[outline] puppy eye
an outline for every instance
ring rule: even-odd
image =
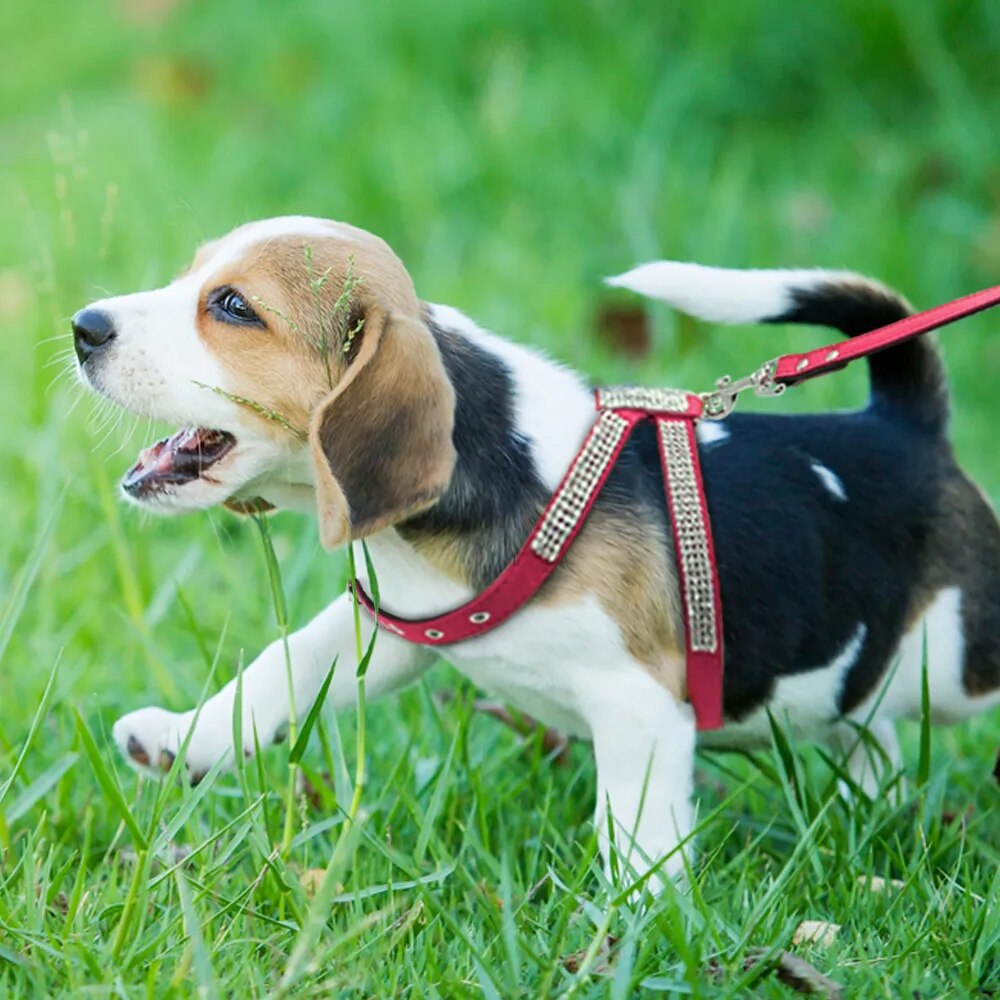
[[[224,322],[245,325],[264,326],[263,322],[244,296],[235,289],[227,287],[213,292],[209,300],[209,307],[216,317]]]

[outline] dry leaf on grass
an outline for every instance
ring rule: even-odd
[[[898,890],[905,887],[905,881],[898,879],[888,879],[878,876],[858,876],[857,882],[861,887],[865,888],[874,893],[882,893],[891,890]]]
[[[640,306],[607,303],[599,307],[596,317],[596,326],[599,339],[617,354],[624,353],[636,358],[647,356],[652,349],[652,335],[649,317]]]
[[[831,947],[842,925],[823,921],[807,920],[801,922],[794,932],[792,939],[793,945],[810,944],[822,947]]]
[[[964,827],[970,818],[975,814],[975,805],[969,805],[962,813],[954,810],[945,810],[941,812],[941,822],[945,825],[951,825],[958,821]]]
[[[333,777],[326,771],[321,772],[318,777],[323,787],[317,787],[303,770],[299,770],[296,775],[296,793],[298,797],[304,797],[312,809],[319,811],[323,808],[324,791],[329,796],[335,797]]]
[[[326,870],[322,868],[310,868],[303,871],[299,877],[299,882],[307,896],[314,897],[318,891],[325,875]],[[339,882],[336,887],[336,893],[342,893],[345,887]]]
[[[178,56],[174,57],[154,54],[144,54],[136,60],[133,72],[135,90],[143,97],[161,106],[174,107],[195,105],[204,100],[210,90],[212,82],[211,70],[205,62],[190,58]]]
[[[843,996],[843,988],[833,980],[823,974],[809,963],[786,951],[774,954],[765,949],[755,949],[748,953],[745,964],[747,968],[764,963],[771,965],[778,980],[790,988],[800,993],[825,997],[829,1000],[840,1000]]]
[[[58,892],[47,904],[50,909],[62,915],[67,915],[69,908],[69,903],[68,898],[65,892]],[[40,883],[35,886],[36,899],[43,900],[47,897],[47,890],[45,885]]]
[[[840,1000],[843,996],[843,988],[833,980],[826,976],[809,963],[786,951],[773,952],[765,948],[757,948],[749,950],[743,962],[744,972],[759,966],[773,972],[780,982],[799,993],[824,997],[828,1000]],[[716,982],[724,978],[724,970],[718,961],[713,959],[709,964],[708,972]]]
[[[607,935],[600,945],[591,968],[590,972],[594,974],[603,974],[610,971],[612,952],[619,939],[613,935]],[[562,963],[565,969],[571,973],[577,973],[583,965],[589,949],[582,949],[562,958]]]

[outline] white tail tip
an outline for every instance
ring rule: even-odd
[[[829,282],[834,275],[821,270],[747,270],[712,267],[686,262],[656,261],[640,265],[622,274],[605,279],[606,284],[667,302],[676,308],[706,321],[724,323],[752,323],[783,316],[793,305],[792,291],[809,289]]]

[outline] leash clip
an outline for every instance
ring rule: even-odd
[[[727,374],[716,381],[716,388],[712,391],[700,394],[704,407],[703,416],[709,419],[720,420],[731,414],[735,408],[739,394],[752,388],[756,396],[767,397],[778,396],[784,392],[786,384],[774,380],[779,359],[772,359],[749,375],[735,380]]]

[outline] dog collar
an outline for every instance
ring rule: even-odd
[[[722,419],[733,411],[739,394],[752,389],[759,396],[775,396],[801,381],[845,367],[849,363],[1000,303],[999,286],[972,294],[842,342],[806,353],[781,355],[742,379],[721,378],[712,392],[697,394],[675,389],[626,387],[596,389],[595,396],[598,416],[558,488],[516,557],[486,589],[464,605],[438,616],[405,620],[378,607],[355,579],[352,592],[382,628],[410,642],[428,646],[444,646],[481,636],[502,624],[529,601],[558,566],[581,529],[626,442],[640,422],[654,421],[681,588],[685,638],[687,692],[700,731],[715,729],[723,725],[723,621],[718,572],[694,429],[699,418]]]

